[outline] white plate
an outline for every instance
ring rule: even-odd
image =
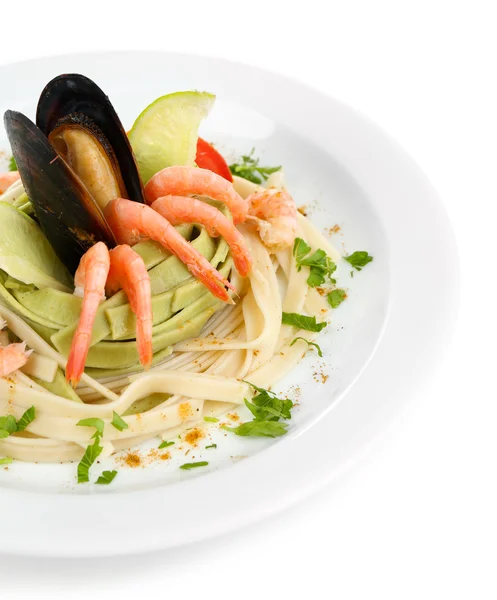
[[[122,554],[170,547],[223,533],[262,518],[298,501],[346,470],[434,370],[450,335],[458,298],[457,252],[445,212],[429,182],[410,157],[370,121],[338,102],[294,81],[258,69],[213,59],[158,53],[127,52],[56,57],[1,67],[2,92],[0,113],[11,107],[33,116],[38,94],[50,78],[62,72],[81,72],[93,78],[107,92],[127,127],[144,106],[163,93],[184,89],[204,89],[217,94],[216,107],[202,129],[203,136],[218,142],[228,155],[255,148],[265,164],[284,164],[288,185],[298,204],[309,205],[312,220],[321,228],[339,224],[342,232],[331,239],[343,253],[367,249],[376,260],[351,279],[349,269],[341,268],[339,283],[349,289],[349,298],[333,315],[333,321],[320,341],[325,355],[322,361],[311,353],[278,388],[294,397],[296,384],[301,388],[301,402],[288,435],[276,441],[244,439],[212,429],[208,436],[218,443],[218,450],[203,450],[204,442],[188,456],[210,460],[208,469],[188,472],[179,471],[178,465],[185,461],[184,452],[176,451],[170,461],[140,469],[122,468],[112,486],[74,485],[75,465],[39,465],[16,463],[0,471],[0,513],[10,517],[3,520],[0,552],[53,556],[88,556]],[[325,384],[314,381],[313,372],[330,375]],[[0,148],[7,148],[4,130],[0,131]],[[114,459],[106,460],[101,467],[114,467]]]

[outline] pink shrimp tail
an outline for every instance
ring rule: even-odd
[[[146,185],[144,190],[147,203],[151,204],[160,197],[171,195],[186,196],[193,194],[206,196],[224,203],[229,207],[235,224],[243,222],[247,216],[248,204],[236,191],[231,182],[207,169],[183,166],[171,166],[163,169],[154,175]]]
[[[4,193],[14,182],[20,179],[20,174],[16,170],[12,172],[2,173],[0,175],[0,194]]]
[[[137,345],[140,362],[146,370],[151,366],[153,355],[152,332],[153,320],[152,316],[151,289],[150,277],[143,259],[128,245],[120,245],[110,251],[110,269],[107,284],[107,291],[114,292],[122,287],[127,295],[132,310],[136,317],[136,333]]]
[[[119,243],[126,244],[131,243],[139,233],[157,241],[174,254],[184,263],[190,272],[206,286],[213,295],[225,302],[232,303],[232,299],[226,291],[226,287],[236,292],[235,288],[217,271],[212,266],[207,259],[179,234],[169,222],[148,206],[121,198],[117,198],[108,203],[105,209],[105,217]]]
[[[83,288],[83,300],[81,312],[77,328],[73,338],[66,368],[66,378],[75,388],[79,382],[83,373],[91,342],[92,330],[99,304],[104,296],[106,282],[110,266],[109,251],[103,242],[99,242],[88,250],[81,260],[75,275],[75,288]]]
[[[151,208],[160,214],[173,225],[177,225],[185,223],[198,223],[204,226],[212,237],[221,235],[229,245],[236,269],[243,276],[247,276],[252,266],[252,261],[243,237],[232,222],[216,208],[206,203],[196,199],[177,196],[165,196],[154,201]]]

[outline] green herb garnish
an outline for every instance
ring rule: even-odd
[[[206,446],[206,449],[215,449],[217,448],[217,444],[213,443],[215,444],[212,444],[208,446]]]
[[[13,461],[14,460],[10,457],[3,457],[5,458],[0,458],[0,465],[7,465],[12,463]]]
[[[206,461],[201,461],[199,462],[187,463],[180,466],[179,468],[184,470],[188,470],[200,467],[208,466],[206,465],[210,464]]]
[[[92,438],[97,438],[103,436],[104,425],[105,425],[103,420],[99,418],[88,418],[79,421],[76,425],[86,427],[95,427],[96,431]]]
[[[11,171],[18,171],[17,165],[15,160],[13,156],[9,159],[8,170]]]
[[[21,431],[25,430],[28,425],[35,419],[36,415],[36,411],[35,406],[33,406],[26,410],[17,423],[17,431]]]
[[[330,304],[332,308],[337,308],[347,297],[345,290],[341,289],[335,289],[330,292],[327,296],[328,303]]]
[[[301,238],[296,238],[294,244],[293,253],[296,259],[298,272],[304,266],[309,266],[310,272],[307,281],[308,287],[316,287],[323,284],[327,277],[332,283],[336,283],[335,279],[331,277],[337,267],[324,250],[319,249],[308,256],[311,251],[311,247]]]
[[[109,484],[113,481],[117,474],[117,470],[108,471],[107,469],[107,471],[103,471],[95,483],[98,484]]]
[[[84,455],[77,467],[77,471],[78,483],[83,483],[89,481],[89,470],[95,461],[102,452],[103,448],[100,444],[100,438],[98,434],[95,434],[94,438],[95,438],[94,442],[87,447]]]
[[[11,434],[17,431],[17,425],[15,417],[12,415],[7,415],[9,416],[0,417],[0,437],[7,437]],[[3,431],[6,434],[2,434]]]
[[[254,416],[254,420],[261,421],[277,421],[281,418],[287,419],[291,419],[291,410],[293,406],[293,402],[287,399],[281,400],[272,392],[256,386],[247,382],[259,393],[253,397],[251,402],[245,399],[245,404]]]
[[[256,184],[260,184],[268,179],[269,175],[280,170],[282,166],[272,167],[261,167],[259,164],[259,159],[254,158],[253,155],[255,148],[252,149],[249,155],[242,155],[240,163],[235,163],[229,166],[231,173],[248,180]]]
[[[173,441],[163,441],[159,446],[158,448],[161,449],[163,449],[175,444],[175,442]]]
[[[291,325],[299,329],[303,329],[308,331],[317,332],[321,331],[328,324],[325,322],[316,322],[316,318],[314,316],[310,317],[296,313],[288,313],[282,312],[282,323],[287,325]]]
[[[113,412],[113,418],[111,423],[117,430],[122,431],[126,429],[129,427],[127,423],[114,411]]]
[[[297,337],[291,342],[290,347],[294,345],[297,341],[301,340],[307,343],[309,347],[315,347],[317,351],[319,357],[323,357],[322,351],[320,347],[317,343],[312,342],[303,337],[298,336],[300,337]]]
[[[215,423],[220,421],[219,420],[219,419],[214,417],[206,416],[204,416],[204,421],[209,422]]]
[[[233,428],[224,425],[223,428],[240,436],[269,437],[278,437],[287,433],[288,424],[275,421],[262,421],[255,420],[241,424],[237,427]]]
[[[350,255],[343,258],[352,265],[356,270],[361,271],[364,266],[373,261],[373,257],[369,255],[367,251],[357,251]]]

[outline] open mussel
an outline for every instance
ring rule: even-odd
[[[37,125],[18,111],[6,111],[4,118],[5,126],[22,181],[34,208],[41,227],[55,251],[70,271],[74,273],[83,254],[98,241],[103,241],[111,248],[115,243],[114,236],[103,215],[106,204],[117,196],[143,202],[142,186],[132,151],[121,123],[109,100],[96,84],[82,75],[61,75],[50,82],[41,94],[37,110]]]

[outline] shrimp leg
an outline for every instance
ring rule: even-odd
[[[247,216],[248,204],[235,190],[231,182],[207,169],[183,166],[171,166],[163,169],[154,175],[147,184],[144,191],[147,203],[151,204],[160,197],[171,195],[187,196],[191,194],[203,195],[222,202],[226,204],[230,210],[235,224],[243,222]]]
[[[242,276],[246,276],[250,271],[252,262],[243,237],[230,220],[223,215],[218,209],[206,203],[196,199],[177,196],[166,196],[155,200],[150,207],[170,222],[173,226],[185,223],[197,223],[203,225],[212,237],[222,235],[230,247],[235,266]]]
[[[110,251],[110,268],[106,288],[108,295],[112,295],[122,287],[127,295],[132,310],[136,317],[136,337],[140,362],[146,369],[151,366],[153,353],[152,342],[152,311],[150,278],[143,259],[128,245],[120,245]]]
[[[0,341],[0,377],[4,377],[15,371],[25,365],[32,351],[33,350],[26,351],[26,343],[9,343],[8,337],[6,332],[2,332],[2,338]],[[0,317],[0,331],[5,327],[6,323]]]
[[[180,235],[168,221],[148,206],[132,201],[120,198],[116,198],[107,204],[105,211],[105,217],[119,243],[132,245],[140,234],[157,241],[174,254],[187,266],[188,270],[208,288],[214,296],[228,303],[233,303],[225,288],[235,290],[231,283],[225,279],[197,250]]]
[[[78,384],[83,372],[90,345],[93,326],[97,310],[100,303],[105,297],[105,288],[110,266],[109,252],[104,242],[98,242],[83,255],[75,275],[75,295],[83,295],[82,308],[77,328],[73,338],[66,369],[66,378],[74,387]]]

